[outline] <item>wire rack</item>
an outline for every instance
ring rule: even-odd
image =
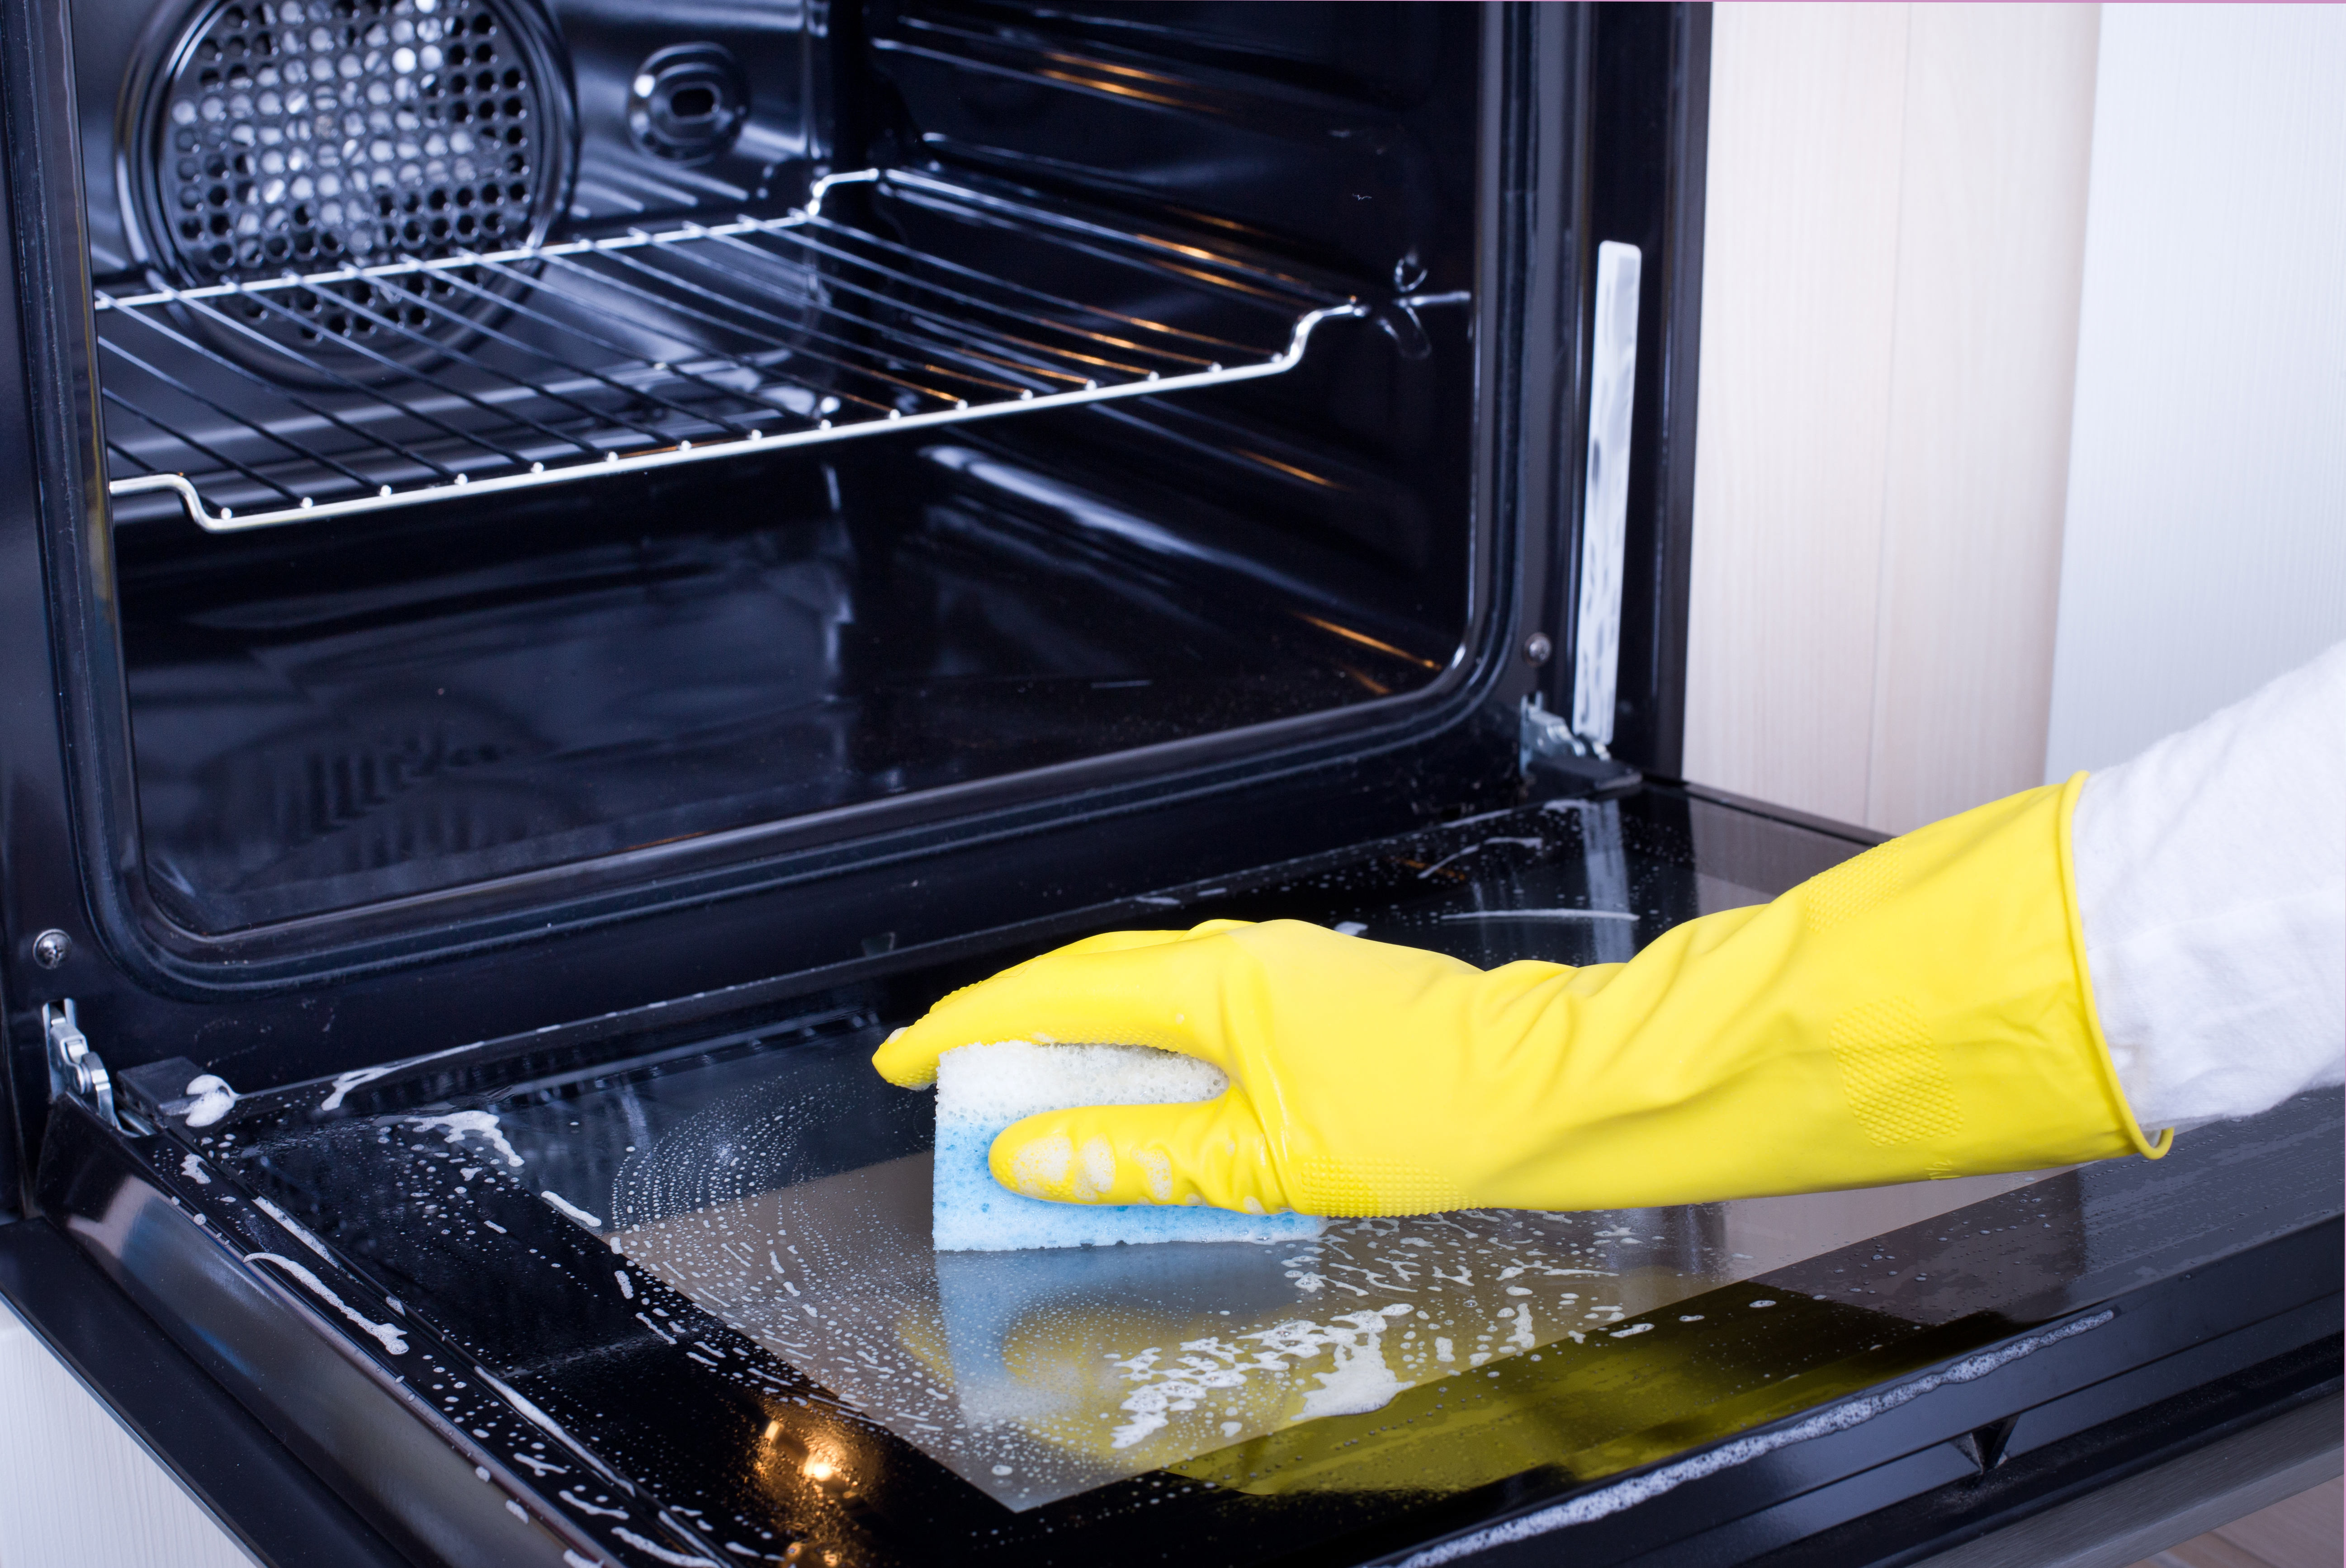
[[[110,480],[118,518],[139,497],[178,504],[205,530],[236,531],[542,486],[939,424],[1274,376],[1298,365],[1324,321],[1370,314],[1361,300],[1189,247],[1016,204],[915,173],[867,171],[830,177],[791,214],[237,283],[96,297]],[[924,236],[918,248],[823,210],[842,186],[871,213],[885,200]],[[1402,300],[1402,308],[1464,300],[1447,294]]]

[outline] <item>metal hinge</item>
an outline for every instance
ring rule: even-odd
[[[1643,775],[1632,766],[1610,759],[1605,744],[1576,732],[1562,716],[1546,710],[1535,695],[1522,703],[1519,738],[1521,770],[1535,794],[1550,798],[1604,798],[1626,793],[1640,785]]]
[[[1565,716],[1546,710],[1539,693],[1524,698],[1520,711],[1519,743],[1526,771],[1531,759],[1543,758],[1607,756],[1604,745],[1576,734]]]
[[[75,1002],[66,999],[43,1004],[42,1016],[51,1072],[53,1097],[68,1094],[87,1103],[107,1125],[122,1129],[116,1109],[113,1084],[107,1068],[78,1027]]]

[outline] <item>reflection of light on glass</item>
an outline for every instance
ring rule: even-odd
[[[1238,448],[1236,453],[1275,470],[1316,485],[1340,489],[1345,488],[1335,480],[1314,473],[1303,468],[1271,458],[1264,454]]]
[[[801,1471],[808,1459],[807,1446],[801,1440],[787,1431],[781,1420],[771,1418],[761,1431],[752,1462],[753,1473],[769,1485],[780,1486],[795,1481],[794,1471]]]
[[[842,1477],[845,1456],[831,1444],[817,1441],[809,1443],[807,1454],[801,1467],[801,1472],[807,1479],[821,1485]]]
[[[1299,619],[1339,636],[1429,669],[1439,669],[1442,666],[1368,635],[1308,614],[1299,614]]]
[[[1090,91],[1167,106],[1178,106],[1178,98],[1160,93],[1145,92],[1132,87],[1092,78],[1072,73],[1038,68],[1032,74],[1044,79],[1062,82]]]

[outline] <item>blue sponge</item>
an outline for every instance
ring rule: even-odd
[[[1045,1045],[1007,1042],[963,1047],[944,1054],[938,1067],[933,1210],[933,1245],[939,1251],[984,1251],[1172,1241],[1292,1241],[1317,1237],[1324,1223],[1318,1217],[1290,1214],[1250,1215],[1208,1207],[1061,1204],[1020,1196],[995,1182],[987,1165],[992,1140],[1005,1127],[1031,1114],[1086,1105],[1180,1103],[1213,1099],[1228,1086],[1225,1075],[1209,1063],[1158,1050],[1117,1045]]]

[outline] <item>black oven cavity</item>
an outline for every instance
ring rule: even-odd
[[[137,804],[131,856],[162,922],[205,937],[362,916],[393,901],[546,873],[765,839],[813,842],[1065,790],[1073,778],[1161,775],[1169,746],[1234,752],[1430,690],[1458,665],[1472,599],[1476,13],[1436,7],[1055,10],[963,3],[669,8],[581,0],[73,0],[97,348]]]

